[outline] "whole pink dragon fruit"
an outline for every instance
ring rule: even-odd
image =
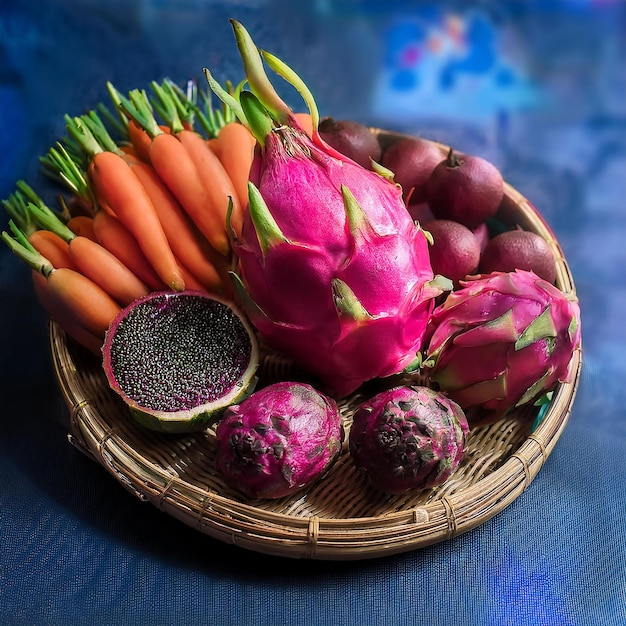
[[[279,382],[256,391],[241,404],[229,407],[217,427],[217,467],[229,484],[251,498],[280,498],[299,490],[323,476],[340,454],[344,434],[340,415],[336,403],[307,384],[292,382]]]
[[[472,425],[490,423],[505,414],[508,410],[536,399],[553,389],[557,382],[568,380],[568,368],[573,352],[580,347],[581,335],[579,306],[553,285],[529,271],[516,270],[508,273],[497,272],[487,275],[480,275],[464,281],[463,288],[452,294],[433,312],[427,332],[425,368],[432,382],[466,410]]]
[[[349,448],[356,467],[365,472],[372,486],[387,493],[403,493],[410,490],[424,489],[439,485],[446,481],[457,467],[462,458],[469,427],[463,411],[458,405],[442,394],[425,387],[400,386],[380,393],[361,405],[355,414],[349,437]]]
[[[400,188],[381,174],[367,170],[330,148],[314,130],[312,141],[300,127],[291,110],[277,95],[264,71],[261,56],[244,27],[232,20],[251,91],[242,91],[237,100],[222,91],[207,71],[207,77],[215,93],[233,108],[257,138],[258,146],[250,177],[249,199],[240,236],[233,243],[240,264],[233,280],[250,319],[266,343],[317,377],[325,391],[336,397],[345,396],[370,379],[399,373],[417,357],[435,297],[450,286],[449,281],[433,276],[425,234],[412,220],[404,205]],[[263,52],[265,61],[299,90],[309,106],[315,130],[319,118],[313,98],[301,80],[277,58]]]

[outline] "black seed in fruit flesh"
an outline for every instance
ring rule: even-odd
[[[214,300],[193,298],[164,298],[154,299],[132,309],[118,328],[111,346],[111,357],[117,381],[122,391],[143,407],[153,410],[172,411],[187,410],[218,399],[232,389],[249,363],[252,347],[249,337],[241,321],[226,305]]]

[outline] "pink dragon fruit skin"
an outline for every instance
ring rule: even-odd
[[[278,382],[256,391],[242,403],[228,407],[216,430],[218,445],[216,466],[229,484],[251,498],[275,499],[294,493],[322,477],[339,456],[344,435],[340,414],[335,402],[307,384],[295,382]]]
[[[443,304],[434,310],[427,330],[425,367],[431,381],[465,409],[472,426],[491,423],[513,408],[527,403],[552,390],[557,383],[568,381],[569,365],[573,352],[580,347],[581,336],[579,303],[568,298],[557,288],[529,271],[516,270],[508,273],[496,272],[471,278],[463,283],[463,288],[449,295]]]
[[[361,405],[355,414],[349,435],[349,448],[356,467],[365,472],[370,483],[376,490],[394,494],[434,487],[446,481],[455,470],[462,459],[469,428],[464,412],[458,405],[442,394],[425,387],[400,386],[381,392]]]
[[[433,276],[425,233],[411,219],[404,205],[400,188],[382,175],[365,169],[326,145],[315,130],[312,141],[298,125],[290,109],[277,96],[264,73],[261,77],[249,57],[258,54],[242,26],[234,24],[252,92],[242,92],[241,106],[259,143],[250,176],[249,200],[240,237],[233,244],[239,262],[235,284],[247,313],[264,342],[313,374],[328,393],[340,399],[368,380],[398,373],[416,358],[436,296],[449,285]]]

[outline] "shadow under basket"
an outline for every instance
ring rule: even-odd
[[[454,474],[441,487],[392,496],[374,491],[353,464],[345,442],[341,456],[326,476],[308,489],[278,500],[248,500],[227,486],[214,467],[216,444],[214,429],[186,435],[170,435],[149,431],[134,421],[123,402],[109,388],[99,360],[67,338],[59,325],[50,323],[51,351],[58,383],[70,410],[70,442],[108,470],[131,493],[193,528],[216,539],[258,552],[294,558],[357,560],[405,552],[450,539],[480,525],[510,505],[532,483],[554,447],[568,421],[580,377],[581,350],[575,352],[570,363],[570,382],[558,384],[548,405],[541,410],[530,404],[490,425],[471,429],[464,458]],[[574,283],[563,253],[549,227],[528,201],[509,185],[505,185],[505,196],[497,217],[509,227],[517,225],[540,235],[551,245],[557,260],[556,286],[569,296],[576,298]],[[289,378],[290,365],[267,351],[261,357],[261,377],[269,381]],[[339,403],[347,434],[356,408],[366,398],[356,393]],[[380,131],[381,140],[388,142],[399,136]]]

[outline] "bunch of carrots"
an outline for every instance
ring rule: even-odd
[[[2,232],[3,241],[32,269],[34,289],[45,310],[75,341],[99,355],[104,335],[118,310],[151,291],[195,289],[229,297],[228,271],[232,262],[231,242],[241,230],[243,209],[247,203],[247,185],[256,140],[230,109],[212,109],[209,95],[201,93],[205,102],[201,103],[195,83],[190,82],[185,90],[167,80],[151,84],[151,96],[144,90],[133,90],[125,97],[107,82],[115,110],[103,105],[78,117],[65,116],[67,135],[41,157],[45,172],[60,182],[71,195],[59,197],[60,210],[51,209],[26,182],[18,181],[16,190],[2,203],[10,216],[8,232]]]

